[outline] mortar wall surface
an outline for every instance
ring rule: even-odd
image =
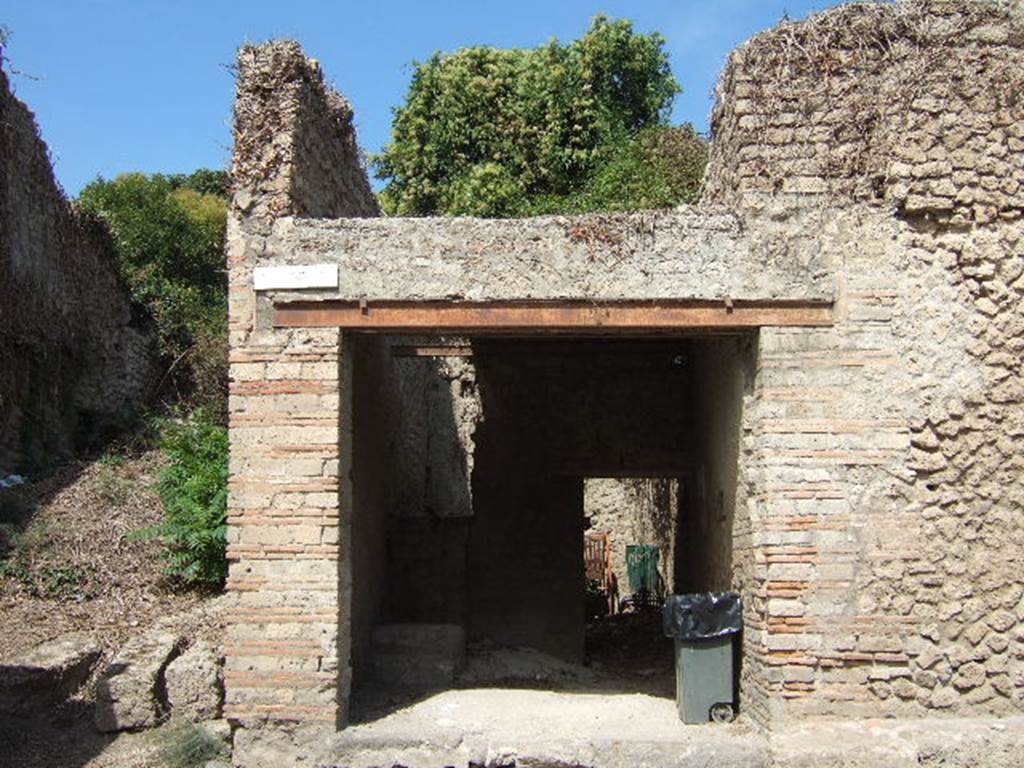
[[[13,95],[7,75],[0,70],[0,325],[0,476],[38,466],[96,445],[140,406],[151,374],[148,331],[142,314],[131,303],[129,291],[120,279],[109,234],[100,223],[84,216],[68,202],[54,179],[47,148],[41,139],[32,111]]]
[[[267,293],[272,299],[413,300],[478,301],[512,299],[551,300],[693,299],[717,301],[724,299],[831,301],[834,295],[834,267],[814,238],[793,244],[773,239],[770,231],[750,233],[738,219],[726,212],[683,210],[678,211],[504,220],[445,218],[406,219],[278,220],[259,264],[337,264],[339,272],[339,290]]]

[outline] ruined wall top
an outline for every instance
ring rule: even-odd
[[[229,258],[249,264],[326,262],[340,265],[344,295],[381,298],[449,298],[504,295],[513,289],[507,265],[517,264],[529,295],[649,298],[654,295],[821,299],[831,297],[837,251],[826,257],[822,248],[842,235],[816,229],[839,209],[856,208],[861,219],[882,232],[897,218],[963,225],[1018,220],[1024,211],[1024,10],[1002,0],[903,0],[894,4],[860,1],[760,34],[733,53],[722,77],[712,123],[714,138],[702,204],[697,208],[619,219],[595,216],[554,221],[541,218],[502,223],[456,218],[359,220],[380,215],[355,139],[350,105],[325,85],[320,68],[293,42],[275,42],[239,51],[233,216],[262,241],[260,248],[229,248]],[[540,275],[570,261],[579,281],[548,290]],[[290,223],[292,219],[344,219],[336,222]],[[713,281],[709,264],[730,278]],[[623,270],[635,267],[635,275],[623,280]]]
[[[1024,213],[1024,15],[1021,5],[995,0],[906,0],[894,4],[867,2],[849,4],[760,34],[732,53],[719,85],[718,101],[712,117],[713,145],[706,181],[706,200],[745,209],[784,199],[796,206],[857,202],[894,208],[898,214],[963,224],[1015,219]]]
[[[273,218],[291,215],[321,218],[379,216],[379,207],[366,176],[363,159],[356,140],[352,108],[346,100],[326,84],[318,62],[306,58],[298,42],[276,41],[257,46],[244,46],[238,53],[238,81],[235,108],[235,143],[232,169],[233,193],[232,210],[256,229],[263,229]]]

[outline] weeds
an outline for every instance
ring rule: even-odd
[[[221,586],[226,575],[226,525],[228,462],[227,430],[200,409],[187,422],[166,424],[161,447],[171,463],[160,477],[158,489],[164,508],[165,518],[163,523],[136,532],[130,538],[137,540],[159,539],[164,546],[163,556],[167,563],[165,574],[189,586]]]
[[[85,568],[73,565],[35,567],[33,560],[39,546],[33,544],[33,528],[24,533],[9,530],[10,526],[5,526],[5,533],[8,543],[8,548],[0,554],[0,578],[9,578],[18,582],[32,597],[77,601],[88,599],[89,595],[84,589],[88,581],[89,574]]]
[[[38,522],[23,529],[12,523],[0,523],[0,578],[14,579],[33,597],[50,599],[82,601],[90,597],[85,588],[89,580],[88,569],[77,565],[57,565],[41,564],[53,540],[47,524]]]
[[[169,726],[160,736],[162,743],[159,752],[160,759],[167,768],[202,768],[208,761],[227,757],[227,751],[224,744],[216,737],[200,726],[190,723],[183,723]]]
[[[97,475],[97,490],[101,498],[110,505],[120,505],[126,502],[129,496],[132,484],[130,480],[122,474],[123,470],[124,456],[119,454],[105,454],[99,461],[99,467]]]

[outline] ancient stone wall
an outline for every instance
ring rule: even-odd
[[[414,348],[416,339],[394,337],[388,340],[392,355],[391,376],[395,390],[393,419],[401,427],[394,431],[389,442],[389,464],[392,468],[394,481],[389,484],[389,507],[391,516],[402,519],[427,517],[456,518],[472,516],[472,473],[474,465],[474,434],[483,415],[476,379],[476,370],[471,356],[427,357],[401,354],[402,348]]]
[[[678,210],[583,216],[550,216],[505,220],[443,217],[410,219],[392,218],[345,220],[278,220],[267,243],[267,257],[276,263],[337,264],[339,279],[338,289],[273,293],[276,301],[295,299],[476,301],[509,299],[614,301],[619,299],[774,300],[829,302],[835,297],[834,268],[821,244],[812,238],[786,243],[787,230],[752,229],[724,208]]]
[[[228,619],[225,680],[226,716],[235,723],[235,760],[249,767],[276,766],[309,756],[323,737],[345,721],[351,670],[351,558],[339,558],[339,541],[350,542],[352,498],[352,356],[338,329],[276,330],[270,327],[253,287],[253,269],[266,259],[266,239],[275,217],[297,215],[346,216],[376,215],[378,210],[358,154],[349,105],[325,86],[318,65],[305,59],[297,43],[276,43],[241,49],[235,119],[235,146],[226,248],[229,277],[231,483],[229,505],[228,588],[236,600]]]
[[[996,0],[906,0],[894,4],[858,2],[762,33],[733,53],[721,78],[712,123],[713,141],[703,200],[754,210],[769,199],[803,209],[836,201],[863,203],[894,211],[899,217],[943,222],[953,226],[1016,220],[1024,204],[1024,170],[1021,159],[1024,131],[1020,117],[1024,104],[1024,15],[1018,4]]]
[[[439,622],[466,625],[468,618],[468,549],[473,510],[472,474],[475,461],[475,432],[483,415],[475,367],[467,339],[387,338],[391,356],[387,393],[390,412],[388,446],[388,564],[387,599],[383,619],[393,622]],[[418,345],[451,347],[452,356],[420,356],[412,352]]]
[[[1024,578],[1020,575],[1024,412],[1021,360],[1024,349],[1024,98],[1024,30],[1019,9],[999,2],[905,2],[894,4],[854,4],[760,35],[734,54],[724,74],[713,122],[715,138],[706,184],[709,203],[734,205],[746,221],[766,221],[795,248],[815,230],[845,247],[837,265],[836,326],[820,330],[762,329],[755,391],[745,405],[740,471],[749,497],[754,564],[743,679],[747,705],[765,721],[819,715],[1007,714],[1024,708]]]
[[[6,74],[0,71],[0,326],[0,475],[49,463],[97,445],[133,414],[144,398],[150,366],[145,316],[132,306],[127,287],[121,282],[108,234],[100,223],[86,218],[69,203],[55,181],[48,154],[31,111],[12,94]]]
[[[617,584],[617,598],[627,597],[630,593],[626,561],[626,546],[633,544],[657,545],[660,553],[659,570],[667,593],[673,592],[677,516],[678,512],[679,482],[674,478],[626,478],[596,477],[584,479],[584,511],[590,525],[586,533],[605,533],[609,535],[610,553],[610,565]]]

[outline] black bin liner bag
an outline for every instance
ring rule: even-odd
[[[740,632],[742,628],[742,604],[740,595],[734,592],[671,595],[667,598],[663,607],[663,627],[665,636],[682,640],[712,639]]]

